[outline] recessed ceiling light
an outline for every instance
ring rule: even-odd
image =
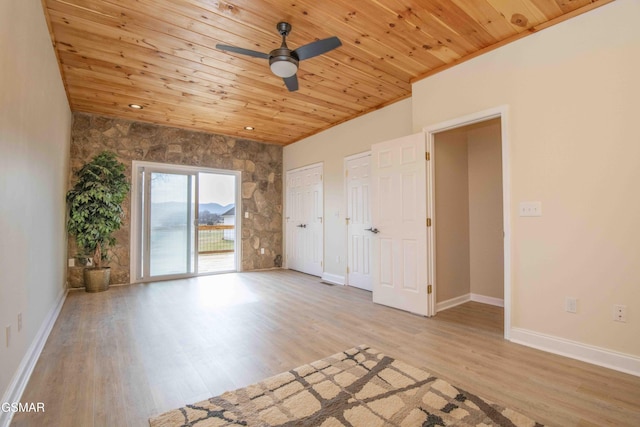
[[[244,129],[250,131],[254,130],[254,127],[250,126],[245,126]]]
[[[143,109],[144,107],[142,105],[136,104],[129,104],[129,107],[133,109]]]

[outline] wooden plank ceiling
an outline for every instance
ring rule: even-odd
[[[212,0],[42,0],[72,110],[199,130],[286,145],[345,121],[410,96],[412,82],[511,41],[611,1],[566,0],[233,0],[228,2]],[[267,53],[280,45],[281,40],[275,28],[279,20],[289,22],[294,29],[286,41],[291,49],[319,39],[337,35],[344,45],[326,54],[301,62],[298,74],[300,90],[288,92],[282,80],[270,72],[267,60],[216,50],[217,42]],[[133,103],[144,106],[143,110],[133,110],[128,106]],[[253,126],[253,131],[244,130],[245,126]]]

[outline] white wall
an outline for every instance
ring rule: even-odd
[[[62,297],[65,287],[65,262],[66,244],[65,221],[65,197],[68,169],[71,116],[40,1],[0,1],[0,291],[0,395],[9,398],[9,386],[20,364],[45,321]],[[5,346],[5,328],[11,324],[12,335],[9,347]],[[23,329],[18,333],[17,314],[23,314]],[[0,413],[0,426],[6,416]]]
[[[324,271],[335,279],[344,278],[346,271],[346,240],[344,178],[344,157],[370,150],[372,144],[411,134],[411,99],[406,99],[386,107],[355,119],[285,147],[283,155],[283,168],[285,172],[289,170],[323,161],[324,171]]]
[[[640,97],[640,2],[636,0],[618,0],[413,84],[413,130],[502,105],[509,105],[508,136],[510,145],[512,238],[512,326],[524,330],[633,355],[640,356],[640,202],[640,129],[637,125]],[[517,217],[519,201],[541,201],[543,216],[536,218]],[[612,322],[612,304],[628,305],[629,318],[627,323]],[[578,313],[572,314],[563,311],[566,296],[578,297]]]

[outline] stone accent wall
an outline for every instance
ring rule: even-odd
[[[267,144],[225,136],[81,113],[74,113],[73,118],[69,186],[73,184],[73,173],[94,156],[104,150],[113,151],[126,166],[126,174],[131,179],[132,161],[137,160],[180,165],[195,166],[242,171],[242,211],[239,217],[242,222],[242,270],[273,268],[276,256],[282,254],[282,165],[283,151],[281,146]],[[130,261],[129,245],[130,239],[130,197],[122,204],[126,214],[122,229],[116,233],[117,244],[110,253],[111,284],[129,283]],[[69,271],[69,287],[83,287],[82,267],[71,267]],[[68,258],[73,258],[78,253],[74,238],[69,238]],[[260,255],[260,248],[265,248],[265,253]],[[245,218],[244,212],[249,212],[249,218]]]

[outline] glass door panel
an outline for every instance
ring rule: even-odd
[[[236,211],[235,207],[236,197],[236,176],[231,174],[211,173],[200,172],[198,176],[199,199],[198,246],[198,273],[203,274],[236,271]]]
[[[187,174],[149,171],[148,192],[147,211],[149,215],[147,225],[148,246],[147,259],[148,277],[189,275],[197,272],[196,239],[195,227],[196,221],[196,184],[195,175]]]

